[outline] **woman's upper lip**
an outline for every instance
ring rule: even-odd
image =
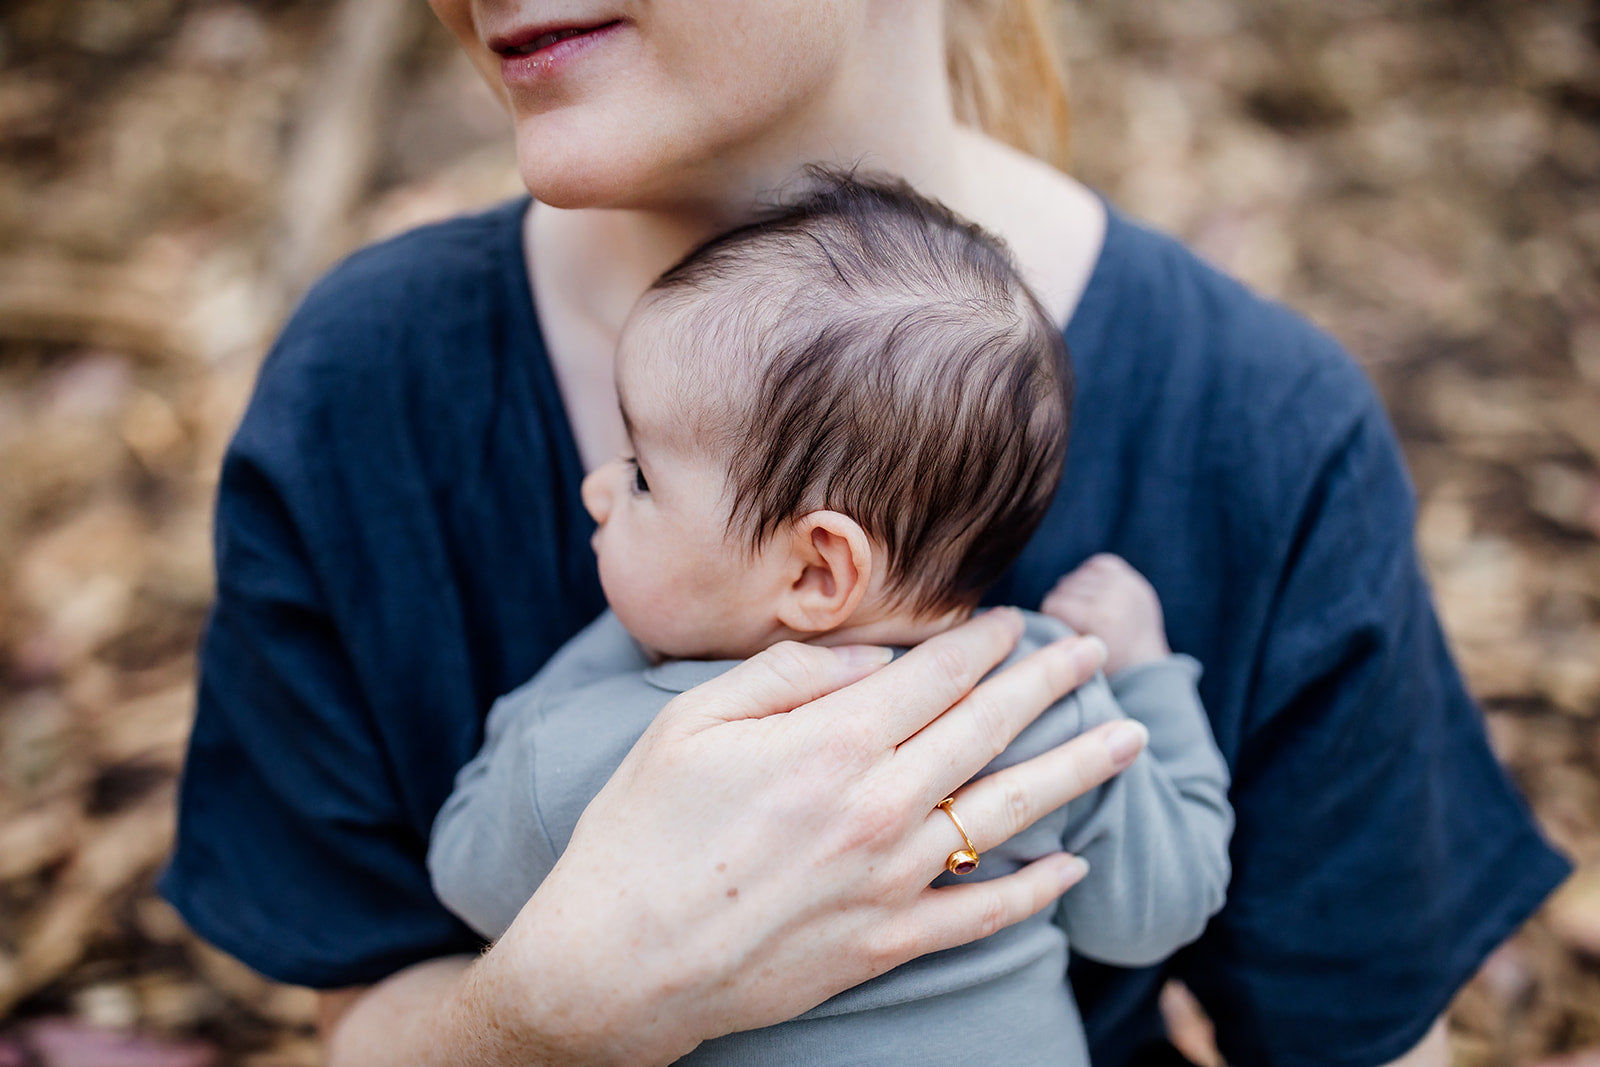
[[[620,19],[602,17],[591,20],[569,20],[532,24],[489,36],[485,40],[486,46],[496,53],[505,56],[520,53],[535,45],[542,46],[562,38],[600,29],[620,21]],[[540,38],[551,38],[541,45]]]

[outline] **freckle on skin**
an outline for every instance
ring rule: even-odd
[[[739,890],[735,887],[730,887],[727,891],[727,898],[737,898]]]
[[[726,870],[726,863],[722,862],[717,864],[715,869],[718,873],[722,872]]]

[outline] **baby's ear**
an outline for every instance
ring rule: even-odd
[[[793,576],[782,594],[777,619],[789,629],[803,633],[819,634],[841,627],[851,618],[865,597],[873,576],[873,547],[863,528],[854,520],[839,512],[820,510],[804,515],[793,524],[791,544],[792,560],[789,573]]]

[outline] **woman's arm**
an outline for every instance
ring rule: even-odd
[[[1445,1067],[1449,1062],[1449,1048],[1446,1023],[1442,1018],[1435,1021],[1422,1041],[1406,1054],[1389,1063],[1386,1067]]]
[[[1103,654],[1097,641],[1060,641],[971,688],[1014,645],[1021,623],[1013,611],[996,611],[926,643],[886,668],[874,649],[829,650],[789,644],[777,646],[670,703],[586,810],[566,853],[500,941],[478,960],[442,959],[407,968],[371,988],[325,995],[323,1019],[331,1064],[610,1062],[668,1062],[712,1036],[782,1021],[915,956],[977,939],[1042,909],[1082,876],[1082,864],[1064,855],[1049,856],[1004,879],[938,889],[928,888],[948,853],[948,827],[933,805],[976,773],[1046,706],[1094,673]],[[978,848],[990,847],[1113,774],[1137,756],[1142,730],[1114,722],[1036,758],[974,783],[961,791],[963,816]]]

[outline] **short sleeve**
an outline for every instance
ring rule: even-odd
[[[285,474],[286,423],[294,413],[269,373],[222,469],[216,531],[219,586],[201,649],[198,708],[182,785],[176,850],[161,889],[200,935],[274,979],[323,988],[371,982],[419,959],[476,949],[480,943],[434,899],[423,864],[425,841],[396,781],[397,768],[374,721],[370,692],[350,654],[351,641],[325,597],[316,564],[318,478],[305,468]]]
[[[481,949],[481,942],[434,898],[425,863],[429,830],[456,774],[481,743],[484,717],[495,699],[524,682],[604,607],[579,490],[583,473],[540,342],[522,254],[522,201],[420,229],[357,253],[311,290],[264,363],[254,394],[222,465],[216,508],[216,598],[200,651],[198,708],[181,788],[176,851],[160,888],[201,935],[274,979],[324,988],[367,983],[424,959]]]
[[[1291,537],[1260,648],[1234,770],[1233,878],[1226,907],[1195,946],[1178,957],[1175,970],[1196,992],[1216,1022],[1221,1051],[1232,1064],[1383,1064],[1412,1048],[1491,949],[1520,924],[1569,870],[1543,839],[1489,747],[1480,715],[1447,652],[1411,538],[1414,502],[1395,440],[1374,396],[1363,413],[1307,480],[1301,509],[1286,525]]]

